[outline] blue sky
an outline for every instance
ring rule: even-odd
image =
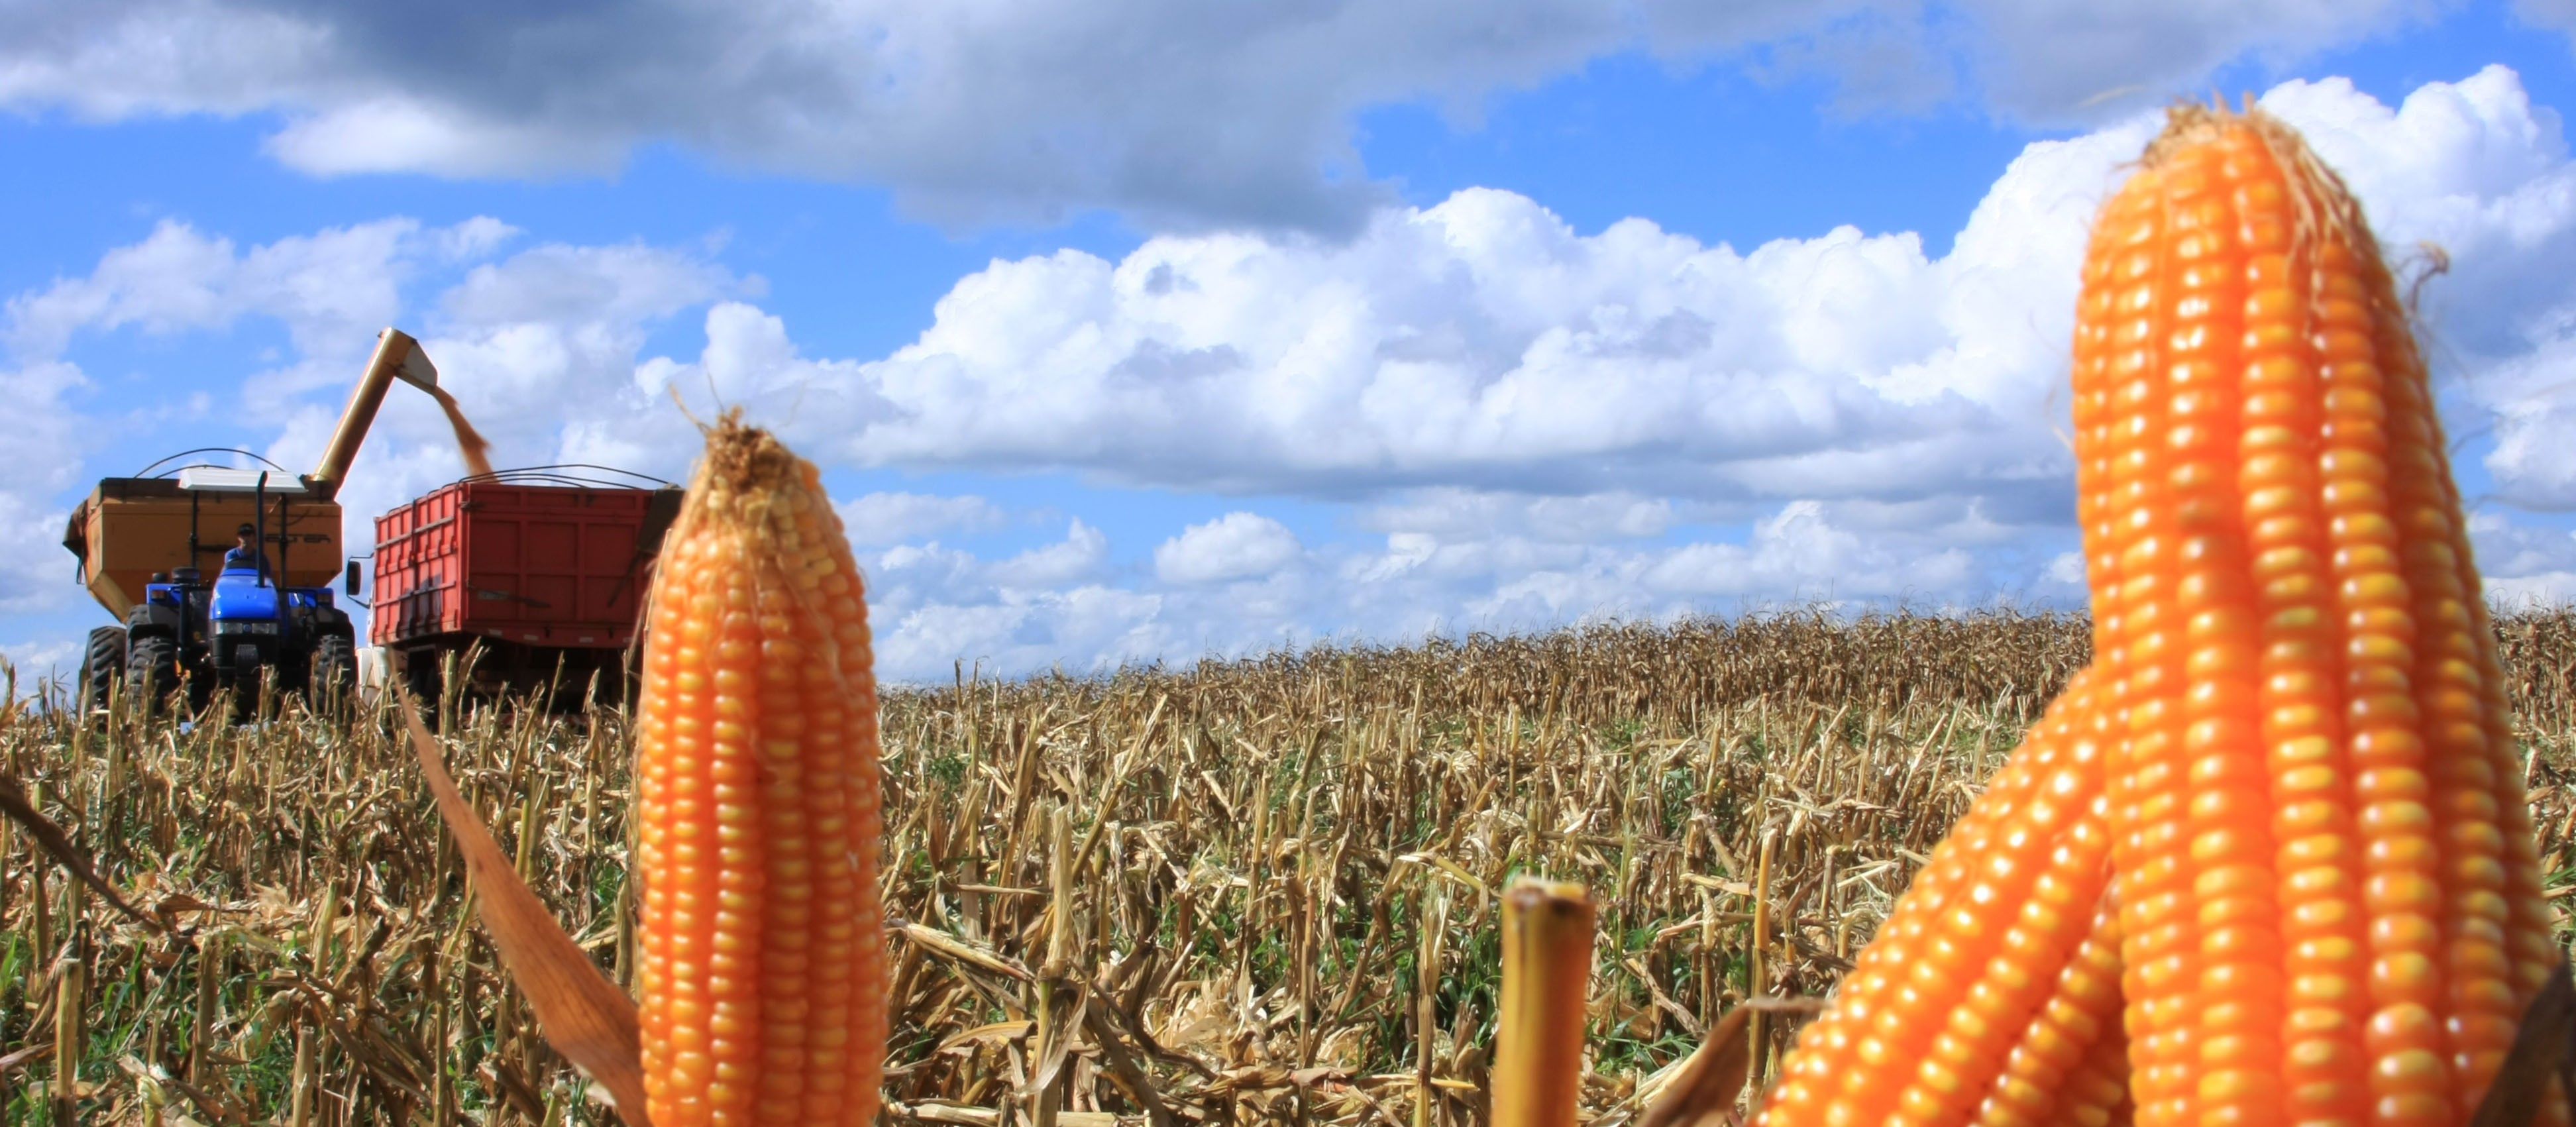
[[[1376,639],[1833,600],[1932,607],[2077,599],[2070,470],[2055,433],[2081,226],[2172,96],[2248,90],[2300,126],[2353,181],[2390,242],[2439,241],[2454,258],[2426,307],[2493,595],[2576,598],[2576,418],[2576,187],[2561,114],[2576,101],[2566,0],[2034,4],[2015,1],[1704,5],[1667,0],[1540,0],[1478,7],[1379,0],[1208,9],[1182,0],[1106,0],[1061,7],[609,2],[533,17],[512,4],[342,8],[287,0],[0,4],[0,394],[21,408],[18,464],[0,491],[0,651],[31,670],[62,664],[99,612],[53,540],[88,483],[193,445],[238,445],[304,468],[381,324],[420,334],[503,465],[598,460],[677,477],[695,443],[663,389],[740,403],[824,465],[873,583],[881,654],[894,676],[938,677],[958,658],[1011,672],[1243,652],[1326,637]],[[461,472],[434,409],[398,396],[352,476],[351,524]]]

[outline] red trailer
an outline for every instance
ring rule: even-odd
[[[370,639],[417,696],[433,701],[444,688],[442,673],[448,655],[480,654],[465,674],[475,692],[528,691],[553,685],[567,705],[584,697],[611,701],[624,696],[628,662],[653,559],[679,507],[683,490],[654,479],[594,467],[556,466],[470,477],[440,488],[377,518]]]

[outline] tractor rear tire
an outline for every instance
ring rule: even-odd
[[[354,700],[357,686],[356,650],[352,637],[329,635],[318,640],[309,660],[305,688],[310,703],[317,708],[332,707]]]
[[[132,640],[125,659],[125,673],[130,693],[142,697],[147,713],[157,713],[167,706],[173,693],[180,687],[179,664],[176,644],[173,639],[155,634]]]
[[[89,633],[79,677],[79,703],[83,714],[104,712],[112,705],[117,682],[123,679],[127,662],[127,631],[121,627],[97,627]]]

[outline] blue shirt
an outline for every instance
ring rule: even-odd
[[[226,570],[237,569],[255,570],[264,575],[268,568],[263,554],[260,550],[235,547],[226,552],[223,565]]]

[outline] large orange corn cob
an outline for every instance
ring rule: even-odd
[[[1957,1125],[1977,1116],[2005,1073],[2065,1075],[2080,1068],[2096,1040],[2115,1033],[2121,1001],[2104,962],[2113,937],[2100,911],[2109,875],[2101,758],[2110,726],[2099,706],[2099,681],[2088,672],[2076,677],[1938,848],[1838,991],[1831,1009],[1804,1031],[1762,1113],[1769,1125]],[[1993,1122],[2011,1122],[2011,1107],[1998,1107]],[[2079,1113],[2050,1121],[2085,1122]]]
[[[1983,1123],[2452,1124],[2468,1120],[2494,1077],[2523,1010],[2556,965],[2494,648],[2425,375],[2392,280],[2350,195],[2287,128],[2264,116],[2181,108],[2099,220],[2085,267],[2073,362],[2080,508],[2095,618],[2095,658],[1943,845],[1795,1054],[1765,1114],[1773,1124]],[[2029,873],[2031,769],[2073,739],[2098,751],[2069,757],[2059,787],[2099,789],[2105,822],[2060,850],[2108,837],[2117,914],[2071,947],[2061,921],[2030,933]],[[2031,982],[2055,975],[2056,993],[2035,1003]],[[1979,965],[1998,946],[2019,956]]]
[[[731,414],[709,431],[707,451],[662,550],[652,591],[639,738],[640,864],[644,879],[640,964],[642,1047],[651,1118],[658,1127],[740,1124],[868,1124],[876,1113],[885,1029],[883,955],[876,877],[880,830],[877,711],[861,579],[815,468]]]
[[[2096,601],[2096,655],[2125,731],[2108,756],[2134,1091],[2140,1125],[2463,1122],[2487,1087],[2550,958],[2495,658],[2423,368],[2390,276],[2351,196],[2288,128],[2262,115],[2182,108],[2099,219],[2085,271],[2075,366],[2079,478]]]

